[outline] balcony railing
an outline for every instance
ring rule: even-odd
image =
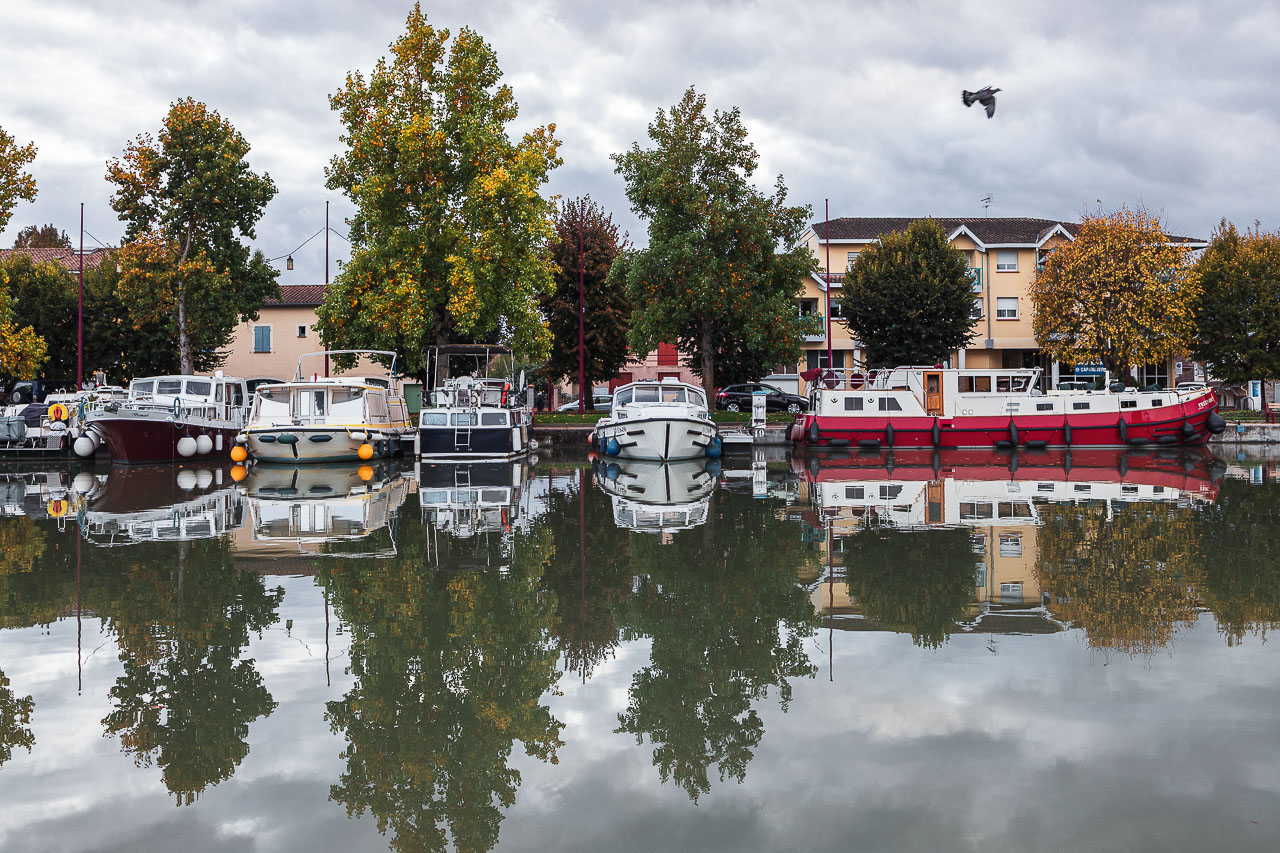
[[[804,340],[809,342],[825,340],[826,334],[826,324],[824,314],[804,314],[800,315],[800,321]]]
[[[974,293],[981,292],[983,288],[982,281],[982,270],[979,268],[971,268],[969,271],[969,275],[971,283],[971,288]]]

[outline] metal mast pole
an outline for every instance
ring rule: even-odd
[[[584,227],[585,205],[580,198],[579,203],[579,346],[579,403],[578,408],[579,414],[583,414],[585,410],[585,388],[586,376],[585,372],[584,329],[585,306],[584,299],[584,242],[583,231]]]
[[[825,224],[826,260],[825,281],[826,285],[825,296],[826,333],[828,362],[828,369],[833,369],[831,334],[830,291],[831,287],[830,270],[830,235],[829,198],[825,202]]]
[[[326,199],[325,238],[325,289],[327,294],[327,287],[330,282],[329,273],[329,201]],[[330,374],[330,363],[328,353],[328,347],[326,346],[326,353],[324,362],[326,379]]]
[[[84,202],[80,206],[80,243],[78,279],[79,283],[77,333],[78,338],[77,357],[77,392],[83,388],[83,247],[84,230],[83,226],[84,212]]]

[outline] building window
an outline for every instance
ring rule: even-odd
[[[984,316],[984,301],[981,297],[974,299],[971,311],[971,319],[976,320],[981,320]]]
[[[998,297],[996,301],[996,319],[1001,320],[1009,320],[1018,319],[1018,297]]]
[[[806,350],[806,368],[810,370],[821,367],[824,368],[828,367],[827,352],[825,349]],[[834,350],[832,356],[835,368],[841,369],[845,367],[845,350]]]
[[[657,350],[657,358],[659,366],[678,366],[678,353],[676,345],[668,343],[659,343]]]
[[[858,256],[858,252],[852,251],[847,253],[847,268],[852,268]]]
[[[996,253],[996,272],[1016,272],[1018,269],[1017,250],[998,250]]]
[[[307,327],[306,325],[297,325],[297,338],[306,338]]]
[[[1002,557],[1022,557],[1022,538],[1020,533],[1001,533],[999,539],[999,555]]]
[[[254,335],[254,347],[253,351],[257,353],[267,353],[271,352],[271,326],[261,325],[253,327]]]

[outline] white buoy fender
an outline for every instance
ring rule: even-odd
[[[73,445],[73,449],[76,454],[81,457],[88,457],[93,455],[96,449],[94,442],[90,437],[90,434],[85,434],[76,439]]]
[[[202,455],[205,455],[211,452],[213,448],[213,442],[211,437],[205,434],[202,434],[196,438],[196,452]]]
[[[178,440],[176,447],[177,453],[183,457],[190,457],[196,452],[197,446],[196,439],[189,436],[184,436]]]
[[[185,491],[193,489],[197,484],[197,476],[195,472],[190,469],[184,469],[178,472],[176,479],[178,486]]]

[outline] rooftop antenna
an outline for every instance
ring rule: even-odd
[[[989,194],[981,199],[980,200],[984,209],[984,216],[987,216],[987,211],[992,201],[992,196]]]

